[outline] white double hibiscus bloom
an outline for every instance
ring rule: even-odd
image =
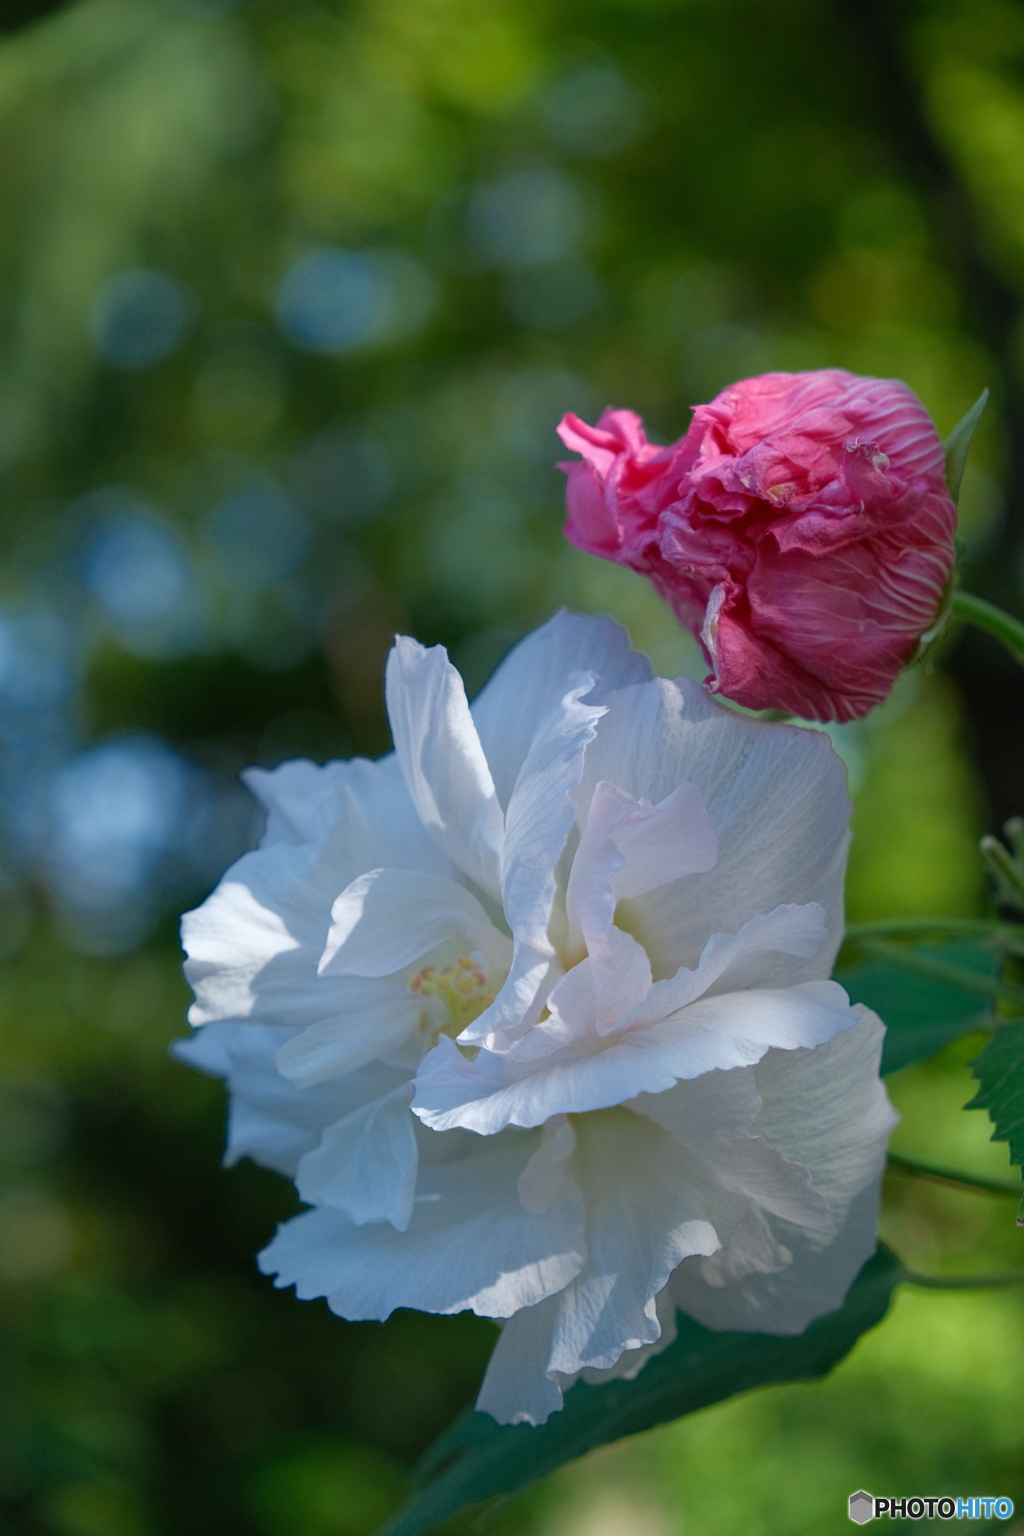
[[[677,1307],[713,1328],[795,1333],[838,1304],[873,1247],[878,1187],[892,1115],[877,1073],[883,1027],[828,978],[842,930],[842,889],[849,811],[844,771],[824,734],[751,721],[714,704],[691,682],[657,679],[612,621],[560,614],[513,649],[471,708],[444,651],[399,638],[387,664],[386,695],[396,751],[378,762],[292,763],[247,778],[269,813],[265,836],[183,926],[198,1034],[178,1048],[187,1062],[225,1077],[232,1093],[227,1161],[246,1155],[292,1176],[309,1210],[285,1223],[259,1258],[263,1271],[350,1319],[384,1319],[398,1306],[449,1314],[469,1308],[504,1323],[478,1403],[502,1422],[543,1422],[576,1376],[630,1375],[672,1338]]]

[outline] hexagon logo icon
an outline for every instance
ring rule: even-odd
[[[863,1489],[849,1496],[849,1519],[861,1525],[874,1518],[874,1497]]]

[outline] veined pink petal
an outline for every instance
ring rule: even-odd
[[[713,670],[707,687],[750,708],[780,708],[807,718],[850,721],[881,702],[937,615],[954,560],[955,508],[946,488],[941,442],[926,409],[905,384],[829,369],[800,374],[771,373],[732,385],[708,404],[697,407],[685,438],[661,451],[648,444],[631,412],[607,412],[595,430],[573,418],[562,439],[587,461],[563,466],[569,473],[567,536],[578,546],[647,575],[684,626],[700,639]]]

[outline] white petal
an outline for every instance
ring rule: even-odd
[[[231,1069],[230,1040],[238,1029],[246,1026],[214,1024],[195,1029],[190,1036],[173,1040],[168,1047],[170,1056],[207,1075],[225,1078]]]
[[[508,1125],[539,1126],[553,1114],[585,1112],[623,1103],[642,1093],[660,1093],[673,1087],[677,1079],[698,1077],[711,1070],[751,1066],[772,1047],[787,1051],[806,1045],[818,1045],[857,1023],[843,989],[833,982],[814,982],[787,989],[755,990],[702,999],[660,1023],[610,1038],[615,1042],[588,1056],[571,1046],[563,1058],[522,1065],[504,1056],[481,1050],[473,1062],[466,1061],[449,1040],[443,1038],[424,1058],[417,1075],[413,1111],[436,1131],[459,1126],[490,1136]]]
[[[790,1056],[771,1053],[755,1068],[755,1079],[763,1104],[753,1129],[790,1158],[809,1167],[815,1186],[825,1194],[834,1212],[841,1213],[859,1189],[876,1179],[884,1165],[886,1141],[897,1120],[878,1073],[885,1028],[876,1015],[862,1005],[855,1005],[856,1026],[815,1050],[801,1050]]]
[[[888,1134],[896,1120],[877,1074],[884,1028],[870,1011],[858,1007],[858,1026],[815,1050],[768,1055],[753,1071],[765,1105],[753,1126],[789,1158],[807,1166],[816,1188],[827,1197],[838,1229],[834,1234],[809,1230],[769,1215],[766,1219],[770,1240],[746,1227],[737,1233],[735,1251],[718,1256],[706,1272],[702,1262],[683,1264],[670,1283],[679,1305],[709,1327],[786,1334],[801,1333],[811,1320],[840,1307],[853,1278],[874,1250],[880,1183]]]
[[[551,984],[560,973],[554,954],[538,950],[526,942],[514,939],[512,965],[494,1003],[480,1014],[458,1037],[462,1043],[473,1045],[482,1042],[491,1050],[504,1049],[534,1025],[543,1010]]]
[[[427,951],[452,938],[464,937],[490,959],[507,958],[509,944],[494,928],[482,906],[466,888],[441,876],[409,870],[378,869],[365,873],[352,882],[332,904],[330,929],[319,967],[320,976],[386,977],[421,958]]]
[[[698,786],[688,783],[681,785],[655,807],[643,802],[636,802],[638,809],[617,827],[613,836],[626,861],[613,880],[616,896],[623,899],[638,896],[687,875],[708,872],[717,862],[717,837]]]
[[[601,938],[595,954],[582,961],[563,976],[549,994],[548,1004],[552,1014],[551,1025],[562,1033],[567,1041],[595,1031],[603,1035],[642,1002],[651,989],[651,970],[645,951],[632,936],[613,926]],[[519,1060],[536,1053],[527,1049],[541,1026],[537,1026],[512,1052]]]
[[[340,822],[346,827],[340,862],[334,870],[335,889],[367,868],[388,865],[448,870],[449,863],[421,824],[408,793],[397,759],[393,753],[375,761],[356,759],[319,765],[302,759],[282,763],[271,770],[250,767],[241,774],[244,781],[269,814],[260,847],[269,847],[275,842],[321,844]]]
[[[667,1287],[669,1293],[688,1294],[691,1273],[706,1285],[718,1290],[754,1275],[777,1274],[787,1269],[793,1261],[793,1252],[783,1244],[763,1212],[753,1204],[724,1247],[715,1254],[701,1260],[695,1265],[684,1265]]]
[[[407,1229],[413,1207],[418,1161],[414,1122],[408,1108],[410,1091],[405,1083],[383,1097],[363,1105],[327,1128],[318,1146],[303,1157],[298,1165],[295,1182],[300,1198],[307,1203],[343,1211],[356,1225],[387,1221],[400,1232]]]
[[[766,957],[780,953],[807,958],[821,950],[828,937],[824,911],[816,903],[805,906],[784,906],[750,919],[736,935],[717,933],[710,937],[694,970],[683,967],[672,978],[655,983],[643,1000],[617,1021],[620,1030],[650,1025],[686,1007],[702,996],[739,991],[759,982],[771,969]]]
[[[517,1312],[505,1323],[488,1365],[475,1406],[478,1411],[488,1413],[501,1424],[541,1424],[562,1407],[563,1397],[560,1385],[546,1372],[551,1352],[552,1334],[561,1298],[555,1296]]]
[[[682,877],[711,869],[717,858],[717,840],[698,787],[691,784],[680,785],[657,806],[639,800],[607,781],[600,781],[595,788],[569,878],[566,896],[571,945],[578,934],[592,955],[612,924],[616,900],[634,897]]]
[[[670,1090],[654,1095],[643,1095],[630,1102],[636,1112],[647,1114],[692,1150],[699,1151],[707,1141],[722,1131],[738,1136],[748,1135],[754,1120],[762,1108],[762,1101],[755,1084],[754,1069],[749,1066],[708,1072],[696,1078],[681,1080]]]
[[[763,1209],[797,1224],[825,1231],[834,1230],[831,1210],[825,1197],[813,1187],[808,1170],[801,1162],[791,1161],[759,1135],[749,1135],[749,1127],[762,1104],[754,1086],[755,1068],[741,1068],[728,1072],[716,1071],[695,1079],[680,1082],[667,1093],[639,1096],[630,1106],[654,1120],[709,1166],[727,1187],[750,1197]],[[734,1092],[731,1079],[742,1079]]]
[[[243,856],[229,871],[201,907],[183,916],[181,927],[182,945],[186,953],[185,976],[197,997],[188,1014],[193,1025],[268,1015],[280,1023],[292,1022],[290,1012],[277,1018],[276,999],[268,998],[266,984],[274,974],[291,973],[289,980],[315,978],[316,955],[295,953],[326,936],[330,897],[324,905],[322,933],[318,933],[314,902],[308,899],[309,885],[315,882],[317,855],[312,849],[277,846]]]
[[[333,1018],[321,1021],[290,1037],[277,1053],[277,1067],[281,1074],[299,1088],[305,1088],[355,1070],[375,1060],[395,1054],[417,1027],[423,1005],[402,985],[354,980],[345,1010]]]
[[[531,1308],[524,1308],[505,1323],[487,1369],[476,1403],[477,1411],[487,1412],[500,1423],[541,1424],[562,1407],[563,1396],[580,1378],[593,1385],[616,1379],[633,1380],[651,1357],[668,1347],[677,1337],[675,1300],[670,1295],[670,1284],[655,1297],[656,1320],[661,1333],[657,1339],[634,1350],[624,1350],[615,1363],[606,1369],[586,1368],[571,1374],[548,1370],[554,1332],[559,1312],[566,1299],[564,1293],[553,1296]]]
[[[421,1169],[412,1219],[405,1234],[384,1223],[357,1227],[338,1211],[312,1210],[282,1225],[258,1261],[264,1273],[277,1275],[278,1286],[294,1285],[301,1299],[325,1295],[332,1310],[353,1320],[384,1319],[398,1306],[446,1314],[471,1309],[481,1315],[504,1318],[562,1288],[582,1266],[582,1210],[578,1192],[569,1185],[565,1196],[542,1215],[527,1213],[518,1199],[517,1182],[539,1138],[513,1138],[478,1144],[473,1155]]]
[[[298,1027],[334,1017],[345,1010],[351,983],[318,977],[316,968],[328,936],[332,903],[337,895],[337,868],[344,857],[345,827],[339,824],[321,846],[279,843],[246,855],[234,865],[202,906],[182,919],[182,944],[186,951],[185,974],[197,997],[188,1015],[194,1025],[243,1019]]]
[[[555,869],[575,820],[576,809],[572,794],[581,777],[586,746],[591,742],[603,709],[578,702],[593,685],[593,678],[578,679],[534,737],[508,804],[502,869],[502,904],[514,941],[514,958],[508,979],[494,1003],[462,1035],[463,1042],[485,1041],[489,1048],[503,1047],[527,1030],[539,1012],[536,999],[555,951],[547,934],[556,886]]]
[[[402,1072],[376,1064],[320,1087],[298,1090],[278,1073],[274,1058],[292,1031],[253,1024],[207,1025],[190,1039],[175,1042],[171,1052],[180,1060],[225,1079],[230,1095],[225,1163],[230,1166],[245,1156],[287,1175],[294,1175],[301,1157],[318,1145],[325,1127],[365,1103],[391,1091],[404,1080]]]
[[[764,1209],[797,1223],[830,1232],[834,1227],[826,1198],[813,1189],[807,1167],[789,1160],[760,1137],[729,1129],[727,1123],[715,1124],[709,1110],[709,1101],[735,1123],[737,1106],[727,1093],[728,1079],[735,1076],[752,1077],[752,1068],[742,1068],[729,1072],[716,1072],[679,1083],[667,1093],[637,1097],[630,1106],[658,1123],[703,1161],[728,1188],[748,1196]]]
[[[747,1205],[717,1185],[675,1139],[643,1117],[621,1110],[585,1119],[576,1126],[580,1147],[570,1166],[582,1189],[587,1215],[588,1263],[563,1292],[553,1334],[549,1369],[568,1376],[586,1368],[609,1369],[624,1352],[653,1344],[661,1336],[655,1299],[678,1264],[688,1255],[713,1253],[728,1234],[741,1219]]]
[[[827,976],[842,934],[842,884],[850,807],[845,770],[824,733],[754,721],[723,709],[685,678],[672,683],[657,679],[613,694],[589,750],[578,795],[582,828],[596,783],[607,779],[635,797],[659,803],[681,783],[692,782],[699,787],[718,838],[718,861],[714,868],[629,899],[629,922],[619,921],[643,941],[657,978],[673,976],[680,966],[695,968],[710,932],[735,933],[749,919],[783,904],[819,904],[827,915],[828,939],[813,958],[777,953],[757,985],[779,987]]]
[[[624,1351],[614,1365],[605,1369],[586,1368],[574,1376],[559,1375],[558,1379],[564,1393],[578,1378],[594,1385],[610,1380],[634,1380],[649,1359],[660,1353],[675,1341],[678,1333],[677,1324],[677,1306],[671,1295],[671,1276],[668,1284],[655,1297],[656,1316],[660,1329],[660,1335],[658,1339],[637,1349]]]
[[[519,1197],[524,1209],[532,1213],[539,1214],[549,1209],[562,1195],[567,1161],[575,1150],[576,1138],[572,1126],[565,1117],[555,1117],[543,1129],[541,1142],[530,1158],[518,1182]]]
[[[678,1306],[710,1329],[790,1335],[802,1333],[811,1321],[838,1308],[863,1264],[875,1252],[879,1197],[877,1188],[869,1185],[853,1199],[836,1234],[818,1234],[771,1217],[764,1218],[772,1243],[765,1242],[764,1233],[755,1236],[750,1223],[737,1232],[737,1246],[703,1271],[701,1260],[681,1264],[669,1283]]]
[[[626,633],[609,618],[572,614],[563,610],[517,643],[500,664],[472,705],[472,713],[502,806],[506,806],[539,727],[549,713],[559,707],[576,673],[592,672],[595,680],[587,702],[598,704],[610,690],[649,680],[652,671],[646,657],[631,651]]]
[[[387,709],[396,751],[408,790],[420,818],[455,864],[485,890],[496,892],[503,831],[502,814],[487,761],[470,713],[462,680],[440,645],[428,650],[409,637],[399,636],[388,658],[385,682]]]

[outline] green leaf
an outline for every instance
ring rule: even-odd
[[[708,1330],[681,1313],[677,1340],[661,1354],[652,1358],[633,1381],[615,1381],[594,1385],[578,1382],[566,1395],[564,1407],[542,1426],[500,1426],[488,1415],[470,1410],[463,1414],[426,1454],[416,1472],[421,1487],[408,1504],[384,1528],[380,1536],[417,1536],[469,1505],[501,1495],[512,1496],[560,1466],[598,1446],[682,1416],[749,1389],[786,1382],[813,1381],[826,1375],[849,1351],[861,1335],[883,1319],[894,1288],[906,1275],[893,1253],[881,1246],[854,1282],[841,1309],[813,1322],[802,1335],[791,1337]]]
[[[1020,1166],[1024,1163],[1024,1021],[1004,1023],[996,1031],[992,1039],[972,1065],[972,1072],[981,1087],[965,1109],[987,1109],[994,1127],[991,1140],[1008,1141],[1011,1163]]]
[[[968,453],[974,434],[989,398],[989,390],[985,388],[974,404],[952,431],[943,445],[945,460],[945,476],[949,493],[954,502],[958,501],[961,482]]]
[[[994,1029],[996,1022],[978,992],[951,984],[948,980],[919,973],[888,962],[870,961],[836,969],[835,978],[846,988],[852,1001],[863,1003],[880,1015],[887,1028],[881,1068],[883,1075],[935,1054],[953,1039],[981,1028]],[[979,943],[951,942],[937,945],[911,945],[911,953],[972,971],[988,979],[997,979],[1000,966],[999,955]]]

